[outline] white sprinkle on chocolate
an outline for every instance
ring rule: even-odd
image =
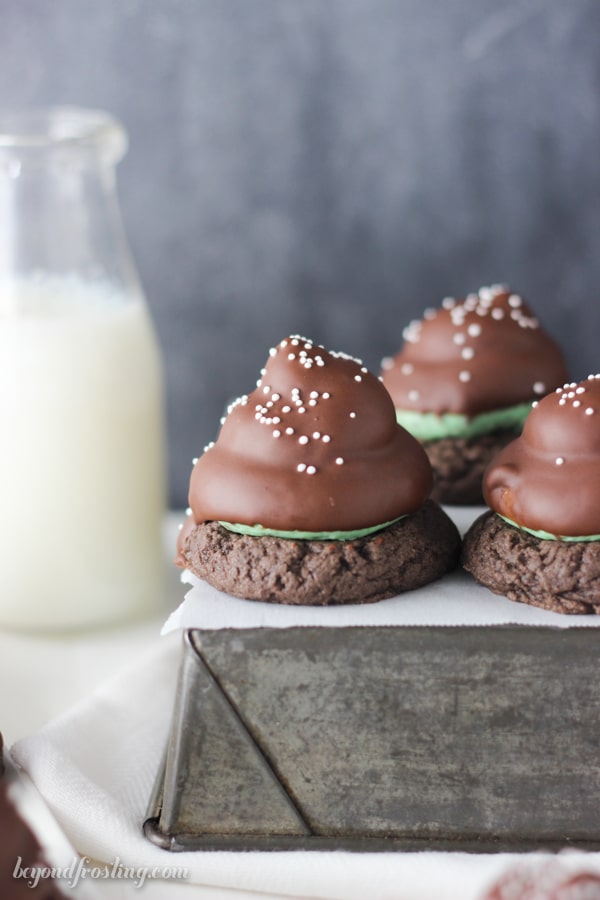
[[[315,466],[313,465],[308,465],[306,469],[306,473],[310,475],[315,474],[317,470]]]
[[[301,435],[298,439],[298,443],[302,445],[306,445],[309,441],[309,437],[306,435]]]
[[[467,330],[470,337],[476,337],[480,335],[482,330],[480,325],[476,323],[473,323],[468,326]]]
[[[564,458],[559,456],[560,457],[556,457],[555,462],[555,464],[559,466],[564,464]]]
[[[470,381],[472,376],[471,377],[471,373],[467,370],[462,370],[461,372],[460,370],[458,377],[460,381],[465,383]]]
[[[335,460],[336,465],[343,465],[344,463],[344,459],[341,457],[337,457]]]
[[[538,381],[534,383],[533,388],[534,393],[539,394],[543,394],[546,390],[546,386],[544,382]]]

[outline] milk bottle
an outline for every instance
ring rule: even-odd
[[[148,310],[126,245],[116,199],[114,168],[125,149],[126,137],[120,125],[104,113],[68,107],[0,115],[0,627],[64,631],[130,620],[155,610],[162,585],[161,521],[164,508],[163,400],[161,361]]]

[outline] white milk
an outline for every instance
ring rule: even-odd
[[[161,522],[164,505],[162,390],[160,361],[144,301],[137,297],[119,298],[104,288],[66,278],[0,283],[0,625],[33,629],[71,629],[133,618],[155,607],[162,580]]]

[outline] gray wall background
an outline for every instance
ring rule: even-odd
[[[506,281],[526,296],[551,333],[562,342],[576,379],[600,369],[600,4],[595,0],[190,0],[3,0],[0,10],[0,106],[67,103],[104,107],[120,117],[130,135],[130,152],[119,168],[120,197],[125,223],[163,349],[167,382],[172,505],[185,506],[191,460],[214,435],[225,401],[251,389],[271,345],[290,332],[300,332],[331,348],[358,354],[372,368],[400,346],[403,325],[448,294],[461,295],[491,281]]]

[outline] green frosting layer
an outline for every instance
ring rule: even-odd
[[[518,529],[526,532],[539,539],[548,540],[570,542],[588,542],[600,540],[600,535],[573,536],[557,535],[552,534],[543,530],[535,530],[518,524],[506,517],[496,512],[496,514],[508,524]]]
[[[331,540],[346,541],[364,537],[388,527],[406,516],[400,516],[389,521],[377,525],[350,531],[313,532],[303,531],[288,531],[266,528],[258,524],[253,526],[236,523],[230,523],[219,520],[219,524],[228,530],[236,533],[260,537],[269,536],[298,540]]]
[[[446,437],[461,438],[470,438],[498,430],[511,428],[520,431],[531,408],[531,401],[502,409],[494,410],[478,414],[472,417],[458,413],[437,414],[432,412],[423,412],[401,409],[396,410],[397,422],[419,440],[438,440]]]

